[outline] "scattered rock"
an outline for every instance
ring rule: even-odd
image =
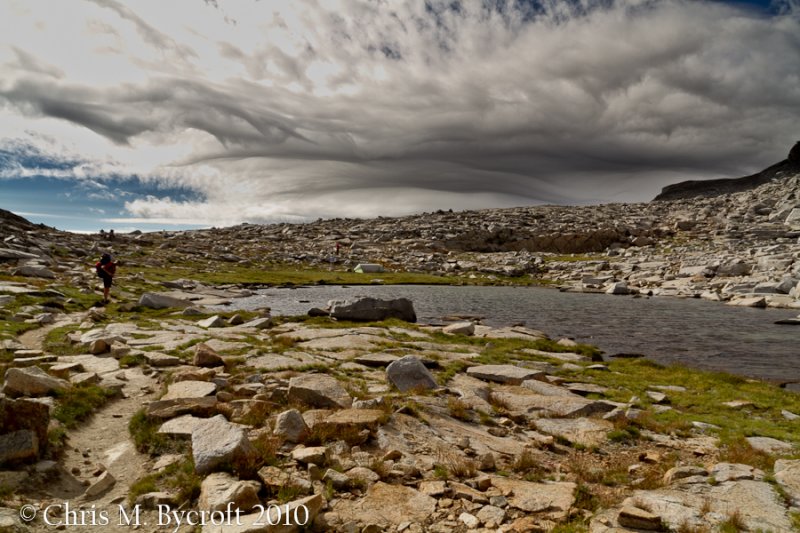
[[[195,353],[193,359],[193,365],[201,367],[213,367],[220,366],[224,363],[222,357],[214,350],[204,343],[201,343],[195,346]]]
[[[515,385],[519,385],[524,381],[531,379],[542,379],[546,374],[540,370],[527,369],[513,365],[480,365],[471,367],[467,369],[467,374],[473,377],[485,380]]]
[[[242,428],[229,423],[222,415],[217,415],[197,427],[192,435],[192,451],[195,467],[195,471],[199,474],[207,474],[212,472],[221,465],[238,461],[247,461],[255,453]]]
[[[352,399],[346,391],[334,377],[322,374],[306,374],[289,379],[288,398],[297,400],[314,407],[325,408],[349,408],[352,403]]]
[[[12,397],[25,396],[42,396],[56,392],[64,391],[70,387],[69,382],[51,376],[37,366],[25,368],[11,368],[6,371],[3,392],[7,395]]]
[[[426,390],[434,389],[438,387],[435,379],[419,359],[412,355],[407,355],[393,362],[388,366],[386,371],[388,380],[400,391],[404,392],[415,389]]]
[[[300,412],[295,409],[290,409],[279,414],[275,422],[274,434],[283,438],[289,442],[296,443],[301,442],[306,438],[309,433],[309,429],[304,420]]]
[[[198,505],[199,510],[214,511],[225,511],[229,509],[245,511],[249,511],[260,503],[258,492],[260,488],[260,483],[253,481],[242,481],[228,473],[219,472],[208,475],[202,482]]]

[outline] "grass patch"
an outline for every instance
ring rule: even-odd
[[[96,410],[103,406],[112,398],[116,396],[117,392],[94,385],[87,385],[83,386],[74,386],[56,394],[56,405],[52,416],[68,428],[74,428],[82,421],[86,419]]]
[[[164,421],[150,419],[146,416],[144,407],[133,415],[128,425],[128,429],[137,450],[142,453],[146,453],[152,455],[158,455],[166,453],[175,453],[185,451],[186,443],[166,435],[158,433],[158,429]]]
[[[468,404],[458,398],[452,397],[448,397],[447,404],[448,412],[450,416],[459,420],[470,422],[472,418],[471,415],[471,410]]]
[[[451,476],[458,479],[463,479],[475,477],[478,471],[478,465],[474,460],[464,457],[460,454],[451,450],[444,449],[439,451],[438,456],[438,460],[434,468],[434,474],[441,479],[449,479]]]
[[[724,462],[746,464],[760,469],[766,472],[771,471],[775,461],[775,457],[762,451],[754,449],[747,441],[744,437],[738,436],[723,442],[720,448],[719,461]]]
[[[194,501],[199,495],[201,486],[202,477],[195,473],[193,461],[190,457],[165,468],[162,472],[151,474],[139,479],[130,486],[128,497],[129,503],[133,504],[138,496],[151,492],[165,491],[174,495],[176,505],[181,506],[185,503]]]
[[[61,356],[72,355],[78,355],[82,353],[88,353],[78,344],[74,344],[68,339],[68,335],[78,331],[77,326],[73,325],[68,325],[55,328],[48,332],[43,341],[43,349],[45,353]]]
[[[663,366],[643,359],[631,360],[620,359],[607,362],[610,372],[572,373],[563,371],[561,375],[584,379],[590,377],[593,383],[606,387],[608,400],[626,402],[633,396],[639,397],[645,409],[648,405],[646,391],[657,385],[680,385],[686,388],[685,392],[667,391],[673,409],[660,414],[646,414],[636,422],[636,426],[664,433],[677,432],[680,436],[691,433],[691,420],[712,424],[720,427],[719,436],[724,442],[732,442],[747,436],[766,436],[800,445],[800,437],[793,423],[782,416],[781,410],[800,411],[800,395],[761,381],[747,379],[726,373],[695,370],[677,365]],[[754,404],[753,408],[733,409],[721,404],[725,402],[744,399]]]

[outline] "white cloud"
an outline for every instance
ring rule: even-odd
[[[499,2],[503,9],[486,10],[480,1],[274,1],[224,3],[95,0],[82,3],[5,1],[0,18],[0,141],[31,144],[46,154],[83,161],[73,170],[46,170],[53,177],[74,178],[138,175],[145,181],[190,188],[203,195],[202,202],[177,202],[167,198],[138,199],[125,204],[133,218],[236,222],[405,213],[449,208],[646,199],[667,183],[682,179],[742,175],[781,159],[795,140],[800,96],[797,59],[800,55],[800,10],[795,2],[785,2],[782,16],[768,16],[717,3],[684,0],[544,1],[534,10],[531,3]],[[0,176],[37,175],[37,171],[6,167]]]

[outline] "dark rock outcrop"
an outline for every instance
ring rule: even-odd
[[[786,159],[769,167],[762,171],[752,175],[740,178],[730,178],[698,181],[694,180],[686,181],[666,186],[659,195],[655,197],[653,201],[664,201],[686,199],[696,197],[713,197],[721,195],[751,190],[759,186],[784,176],[800,172],[800,141],[794,145]]]

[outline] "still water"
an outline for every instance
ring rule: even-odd
[[[599,294],[563,293],[553,289],[536,287],[377,286],[317,286],[292,289],[276,288],[259,290],[257,296],[235,300],[233,306],[242,310],[270,306],[274,315],[304,315],[311,307],[326,307],[328,300],[370,296],[383,299],[403,297],[412,300],[420,322],[441,322],[442,317],[456,314],[481,316],[483,324],[494,326],[517,324],[540,330],[555,338],[565,336],[598,346],[607,355],[619,353],[638,353],[662,363],[677,362],[698,368],[723,370],[734,373],[784,382],[800,381],[800,326],[784,326],[772,324],[776,320],[797,316],[797,310],[734,308],[717,303],[694,299],[660,298],[637,298]]]

